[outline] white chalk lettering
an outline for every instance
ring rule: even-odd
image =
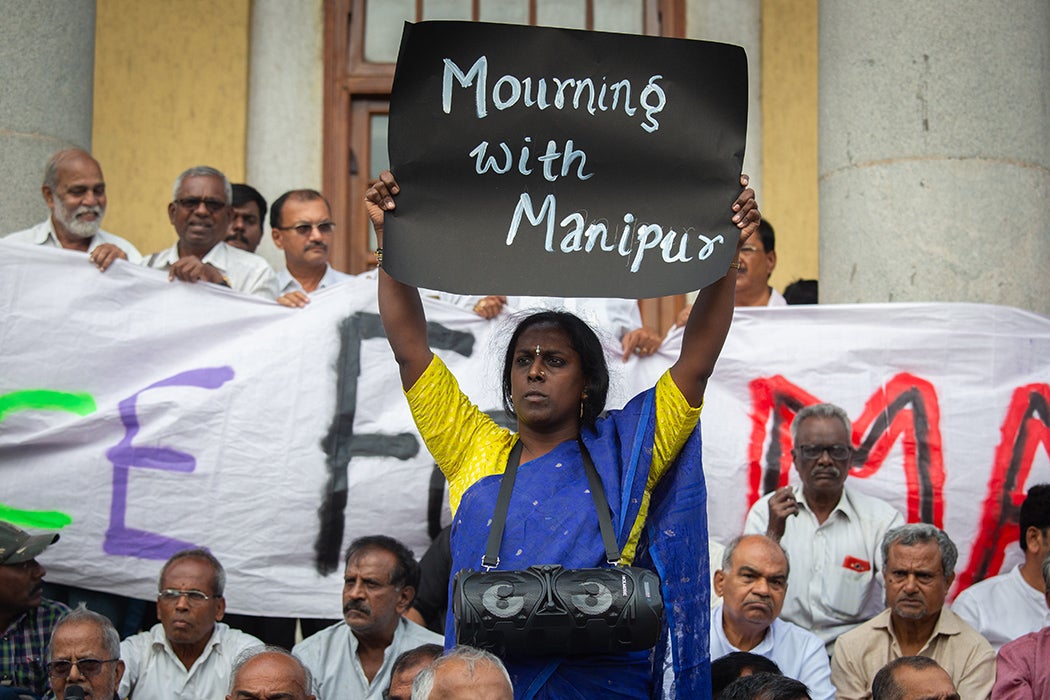
[[[593,77],[520,77],[508,74],[500,77],[493,83],[489,92],[489,65],[487,56],[482,55],[465,71],[451,58],[443,58],[442,97],[442,108],[445,114],[451,114],[455,86],[472,89],[475,115],[480,119],[487,116],[489,98],[497,110],[505,110],[517,106],[544,110],[549,108],[583,110],[591,115],[622,110],[626,116],[634,116],[639,107],[632,104],[633,89],[630,79],[623,79],[610,83],[604,75],[599,86]],[[648,134],[657,131],[660,125],[656,116],[666,108],[667,95],[658,83],[664,76],[652,75],[638,93],[639,106],[644,112],[644,119],[640,125]],[[553,91],[553,102],[548,92]]]
[[[684,263],[694,260],[705,260],[713,254],[717,245],[726,243],[722,234],[711,237],[691,232],[681,233],[657,223],[641,223],[636,226],[636,216],[629,211],[623,215],[623,229],[610,238],[610,231],[606,220],[596,220],[588,225],[586,211],[573,211],[558,221],[555,194],[547,194],[538,213],[534,210],[531,193],[523,192],[514,210],[505,245],[513,245],[525,216],[533,227],[545,229],[544,247],[546,251],[569,254],[598,252],[615,253],[628,260],[628,270],[634,274],[642,268],[648,251],[659,249],[664,263]],[[555,220],[564,231],[555,252],[554,246]],[[702,244],[694,256],[690,251],[690,245],[694,240]]]
[[[501,142],[500,145],[504,153],[504,166],[501,168],[495,156],[486,156],[487,152],[488,142],[483,141],[468,154],[476,158],[475,170],[477,174],[483,174],[487,172],[491,169],[500,174],[508,172],[512,163],[512,156],[510,150],[505,143]]]
[[[583,150],[575,148],[573,139],[566,140],[564,151],[560,150],[557,143],[553,140],[548,141],[545,152],[535,158],[542,164],[544,178],[551,183],[561,177],[565,177],[573,173],[574,165],[576,177],[582,181],[590,179],[595,174],[586,170],[586,154]],[[503,153],[502,160],[496,155],[489,154],[489,142],[483,141],[468,153],[475,161],[475,172],[480,175],[492,171],[497,174],[504,174],[510,171],[514,160],[510,147],[504,142],[499,142],[498,147]],[[530,175],[533,171],[529,164],[532,157],[531,145],[532,136],[525,136],[517,158],[517,171],[523,175]],[[560,174],[556,162],[562,160]]]
[[[539,226],[546,218],[547,228],[545,247],[547,251],[553,252],[552,244],[554,232],[556,201],[554,194],[547,194],[540,211],[537,215],[533,209],[531,195],[527,192],[523,192],[520,197],[513,214],[505,245],[512,246],[521,222],[522,215],[525,215],[533,226]]]

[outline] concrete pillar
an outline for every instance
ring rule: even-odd
[[[819,33],[820,294],[821,302],[962,301],[1011,305],[1050,315],[1050,53],[1046,38],[1050,28],[1050,4],[1043,0],[1019,0],[1007,4],[982,0],[933,0],[923,3],[880,1],[862,3],[820,2]]]
[[[307,0],[291,3],[280,0],[253,0],[251,7],[249,98],[247,133],[247,182],[260,191],[270,204],[285,191],[298,188],[322,189],[323,98],[323,0]],[[277,269],[285,268],[283,254],[273,245],[268,218],[259,252]]]
[[[747,140],[743,171],[749,174],[759,202],[761,202],[762,164],[761,75],[761,0],[687,0],[686,26],[688,38],[736,44],[744,47],[748,58],[748,80],[749,86]]]
[[[91,150],[95,24],[95,2],[91,0],[73,2],[49,1],[5,3],[0,28],[0,235],[24,228],[43,220],[48,212],[40,192],[45,161],[55,151],[72,146]]]

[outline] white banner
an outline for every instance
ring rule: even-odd
[[[209,285],[168,282],[165,273],[121,263],[101,274],[80,254],[0,241],[0,517],[28,527],[59,529],[63,538],[41,558],[53,581],[150,599],[162,561],[183,546],[206,546],[228,569],[228,609],[244,614],[339,616],[343,550],[354,537],[382,532],[401,539],[420,556],[449,513],[442,483],[412,424],[377,313],[374,279],[360,278],[316,294],[306,309],[290,309]],[[896,506],[908,518],[943,525],[960,547],[960,584],[999,572],[1004,553],[1017,558],[1016,509],[1029,485],[1050,480],[1050,319],[1015,309],[971,304],[897,304],[739,309],[707,396],[702,420],[712,536],[724,543],[740,531],[748,506],[771,486],[791,477],[789,423],[797,407],[816,400],[838,403],[853,417],[861,458],[849,483]],[[432,344],[482,408],[500,416],[499,363],[512,320],[485,321],[461,309],[426,300]],[[672,332],[659,356],[625,363],[612,356],[613,406],[652,383],[676,356],[679,338]]]

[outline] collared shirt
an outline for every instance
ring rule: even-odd
[[[1050,626],[1039,631],[1024,635],[1012,642],[1006,644],[999,650],[996,666],[996,678],[992,693],[992,700],[1044,700],[1050,697]]]
[[[402,653],[424,644],[443,644],[443,637],[401,617],[391,643],[385,651],[382,665],[370,683],[366,678],[357,653],[358,641],[348,625],[342,621],[323,630],[295,645],[292,651],[310,671],[314,679],[317,700],[379,700],[389,685],[392,667],[398,656]]]
[[[887,503],[845,487],[839,502],[822,525],[818,521],[799,486],[793,491],[799,507],[798,515],[787,518],[781,544],[787,552],[791,567],[788,590],[780,617],[814,633],[830,646],[838,636],[873,616],[885,607],[880,547],[884,535],[889,529],[905,524],[902,515]],[[765,534],[769,518],[768,505],[772,492],[756,502],[747,515],[744,534]]]
[[[224,242],[219,242],[201,259],[202,263],[210,264],[221,272],[232,290],[263,297],[272,300],[276,298],[277,284],[277,276],[267,262],[260,256],[246,252],[228,245]],[[177,244],[169,248],[149,256],[142,263],[151,268],[167,270],[180,258]]]
[[[48,647],[53,629],[59,618],[69,611],[68,607],[61,603],[44,598],[40,605],[25,612],[8,626],[0,639],[0,683],[10,682],[11,686],[29,689],[41,697],[49,686],[45,665],[48,657]]]
[[[835,690],[831,683],[829,660],[822,640],[815,635],[791,623],[778,618],[773,621],[762,641],[748,652],[773,660],[784,675],[806,684],[814,700],[835,700]],[[733,652],[742,651],[731,645],[726,637],[723,625],[723,605],[719,605],[711,612],[710,625],[710,658],[714,660]]]
[[[974,584],[959,594],[951,606],[952,610],[985,637],[996,650],[1008,642],[1028,633],[1035,632],[1050,624],[1050,609],[1047,605],[1045,594],[1032,587],[1024,580],[1019,565],[1008,572]]]
[[[995,678],[995,653],[986,640],[945,606],[942,610],[932,634],[918,654],[934,659],[950,676],[961,698],[968,700],[982,700],[989,697]],[[885,664],[904,655],[891,625],[891,611],[887,609],[877,616],[838,639],[831,664],[832,681],[837,690],[839,700],[858,700],[871,698],[870,688],[875,675]]]
[[[12,233],[6,236],[4,240],[63,248],[54,231],[50,216],[47,220],[28,229]],[[87,253],[94,251],[98,246],[105,244],[113,244],[125,253],[129,263],[140,264],[142,260],[142,256],[133,244],[122,237],[100,230],[92,237]]]
[[[228,692],[232,665],[241,651],[264,644],[258,639],[220,622],[215,624],[213,633],[202,653],[187,670],[175,653],[166,637],[162,624],[158,623],[149,630],[129,637],[121,643],[121,658],[125,663],[126,669],[119,688],[119,694],[122,698],[130,696],[138,700],[162,699],[167,700],[223,700]]]
[[[770,296],[766,306],[769,307],[782,307],[788,305],[786,299],[779,291],[774,288],[770,287]]]
[[[289,273],[286,269],[282,269],[277,275],[277,279],[278,297],[293,291],[301,291],[306,293],[300,282]],[[354,278],[352,275],[335,270],[331,266],[326,264],[326,270],[318,285],[317,290],[323,289]]]

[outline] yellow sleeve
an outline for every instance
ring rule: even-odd
[[[639,538],[647,517],[651,494],[660,480],[667,472],[698,422],[702,407],[691,407],[669,374],[665,372],[657,382],[655,400],[656,422],[652,461],[639,512],[621,554],[621,561],[626,564],[633,562]]]
[[[405,392],[415,423],[428,449],[449,483],[451,509],[454,514],[465,491],[474,483],[483,477],[504,472],[508,454],[517,438],[516,434],[498,425],[475,405],[460,389],[455,378],[440,358],[436,354],[431,363],[412,387]]]

